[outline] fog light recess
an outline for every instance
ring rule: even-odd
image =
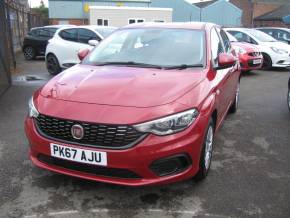
[[[166,176],[176,174],[181,172],[185,170],[191,165],[191,161],[190,157],[186,154],[179,154],[177,155],[176,155],[168,157],[155,161],[150,165],[150,169],[158,176],[163,177],[161,176]]]

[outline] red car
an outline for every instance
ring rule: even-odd
[[[210,168],[213,146],[214,133],[218,130],[228,111],[235,112],[238,108],[240,68],[237,58],[232,55],[230,42],[225,33],[219,26],[206,23],[177,23],[159,24],[133,24],[120,29],[101,42],[92,52],[82,51],[79,55],[83,62],[52,78],[44,87],[35,92],[29,104],[29,113],[25,122],[25,131],[30,144],[30,158],[36,166],[58,173],[96,181],[135,186],[175,182],[193,177],[199,180],[205,178]]]
[[[242,72],[248,72],[252,70],[254,70],[261,69],[263,64],[263,58],[262,54],[257,47],[251,44],[244,42],[238,42],[236,38],[229,33],[227,32],[228,37],[230,40],[233,48],[238,55],[241,67]]]

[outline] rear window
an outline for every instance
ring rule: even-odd
[[[65,40],[77,42],[78,41],[77,30],[78,29],[64,29],[66,30],[62,30],[59,34],[60,37]]]
[[[78,32],[78,41],[82,43],[88,43],[89,40],[96,40],[100,41],[101,40],[100,37],[97,36],[96,33],[93,32],[93,31],[86,29],[79,29]]]
[[[104,38],[105,38],[111,34],[112,32],[116,30],[116,28],[96,28],[95,30]]]

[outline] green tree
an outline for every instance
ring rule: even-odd
[[[43,1],[44,0],[41,0],[40,5],[41,6],[32,8],[32,10],[33,12],[41,15],[43,17],[41,18],[47,19],[48,17],[48,9],[45,5]]]

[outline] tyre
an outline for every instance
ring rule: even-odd
[[[48,72],[52,75],[56,75],[62,71],[57,58],[54,54],[48,54],[46,58],[46,65]]]
[[[237,86],[235,96],[234,102],[232,104],[229,110],[229,113],[236,113],[236,112],[238,109],[239,104],[240,90],[240,83],[238,83]]]
[[[205,136],[203,144],[203,147],[201,152],[199,166],[199,170],[195,177],[194,178],[195,181],[200,181],[204,179],[207,175],[209,171],[211,163],[213,148],[214,130],[214,123],[212,118],[211,118],[208,125]]]
[[[288,89],[287,100],[289,112],[290,112],[290,89]]]
[[[36,56],[36,51],[33,47],[29,46],[28,46],[24,48],[23,51],[24,56],[26,60],[33,60]]]
[[[262,67],[263,70],[270,70],[272,67],[272,61],[270,56],[264,53],[263,56],[264,59]]]

